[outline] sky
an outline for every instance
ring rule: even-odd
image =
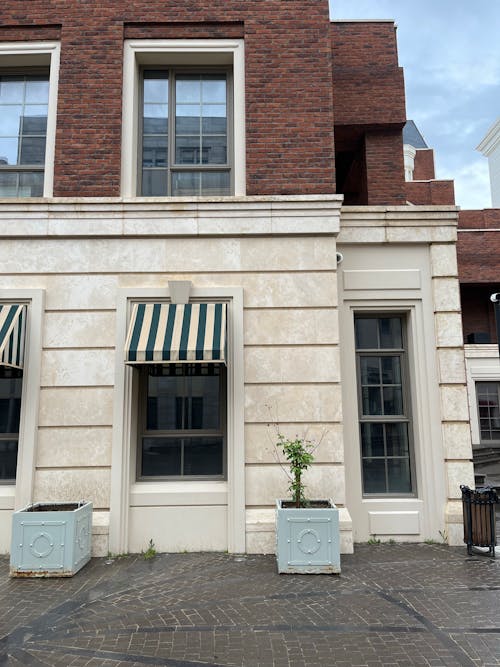
[[[407,118],[414,120],[429,147],[434,149],[436,179],[455,179],[456,203],[464,209],[491,208],[491,194],[487,159],[476,148],[500,114],[500,0],[364,0],[329,0],[331,19],[393,19],[397,26],[399,64],[404,68],[406,95]]]

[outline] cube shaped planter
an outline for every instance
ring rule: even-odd
[[[276,515],[276,550],[278,573],[323,574],[340,573],[340,543],[338,510],[331,500],[323,501],[311,501],[310,506],[303,508],[296,508],[291,501],[277,500]]]
[[[13,513],[11,553],[10,558],[10,574],[14,577],[55,577],[72,576],[90,560],[91,552],[92,503],[85,501],[70,503],[38,503],[30,505]]]

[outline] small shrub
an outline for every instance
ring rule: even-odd
[[[150,560],[154,558],[157,554],[157,553],[153,539],[150,539],[148,547],[146,551],[145,552],[141,552],[142,555],[145,560]]]

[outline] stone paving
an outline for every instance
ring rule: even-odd
[[[357,545],[354,555],[342,557],[342,575],[277,575],[273,556],[237,556],[225,554],[161,554],[148,561],[138,554],[112,560],[94,559],[71,579],[8,579],[8,558],[0,557],[0,665],[16,666],[141,667],[147,665],[175,667],[323,667],[333,665],[340,667],[474,666],[500,665],[500,559],[467,555],[465,547],[453,548],[435,544],[405,545]]]

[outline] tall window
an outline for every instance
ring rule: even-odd
[[[14,481],[16,476],[21,401],[22,377],[19,371],[0,367],[0,482],[7,482]]]
[[[142,73],[142,96],[140,168],[140,191],[143,196],[166,196],[228,195],[232,193],[229,139],[230,135],[229,90],[231,80],[227,71],[209,71],[197,72],[170,68],[166,69],[144,69]]]
[[[44,172],[49,92],[49,72],[26,73],[8,73],[0,75],[0,197],[34,197],[43,196]]]
[[[409,402],[407,382],[407,364],[404,331],[404,317],[396,315],[362,315],[355,316],[355,330],[362,470],[363,494],[410,494],[415,491],[411,467]]]
[[[500,382],[476,382],[476,391],[478,407],[480,427],[480,439],[483,444],[500,444]]]
[[[225,474],[225,365],[216,363],[185,363],[149,366],[141,370],[143,406],[141,420],[142,427],[139,441],[138,464],[138,478],[223,478]]]

